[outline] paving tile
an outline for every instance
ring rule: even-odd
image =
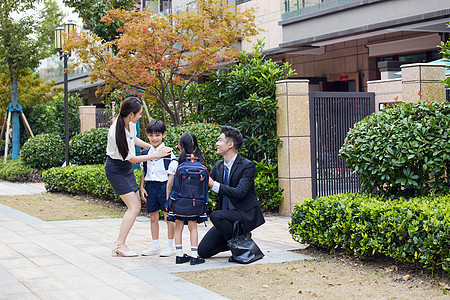
[[[23,293],[22,293],[10,295],[6,298],[9,300],[36,300],[40,298],[34,294],[30,291],[31,292]]]
[[[33,267],[17,268],[5,268],[8,272],[18,280],[20,281],[33,279],[38,278],[44,278],[49,277],[49,273],[46,272],[37,266]]]
[[[71,264],[67,263],[63,265],[54,265],[42,267],[42,269],[49,273],[50,274],[55,277],[68,277],[83,274],[85,274],[85,272],[79,268]]]
[[[85,299],[99,300],[124,299],[122,300],[131,299],[129,300],[134,299],[114,288],[109,286],[105,286],[103,287],[87,288],[83,288],[77,289],[77,293],[79,293]]]
[[[77,267],[85,272],[89,273],[93,275],[100,273],[118,272],[118,271],[122,270],[120,269],[107,263],[103,261],[100,260],[96,262],[81,263],[77,263],[73,265]]]
[[[11,281],[15,281],[16,279],[6,270],[2,267],[0,265],[0,282]],[[3,284],[5,284],[4,282]]]
[[[22,257],[6,259],[0,259],[0,265],[7,269],[22,268],[32,268],[37,266],[31,261],[25,257],[22,256]]]
[[[129,284],[140,283],[143,281],[142,280],[124,271],[115,271],[117,272],[97,273],[93,275],[93,276],[110,285],[125,284]]]
[[[63,290],[68,289],[68,286],[61,281],[53,277],[49,277],[45,278],[38,278],[29,280],[25,280],[21,282],[33,292],[53,291],[58,290]]]
[[[60,265],[67,265],[68,263],[67,261],[55,255],[46,255],[48,256],[30,257],[30,259],[31,261],[38,266],[42,267]]]
[[[50,300],[62,300],[60,299],[69,300],[80,300],[84,299],[81,295],[76,292],[72,290],[57,290],[53,291],[46,291],[38,292],[34,293],[41,299]]]
[[[179,298],[159,288],[147,283],[143,282],[138,284],[122,284],[114,286],[114,288],[132,298],[133,299],[165,299],[163,300],[179,299]]]
[[[107,285],[102,281],[87,273],[84,273],[84,274],[68,276],[61,277],[57,277],[55,278],[61,281],[69,287],[70,289],[77,290],[81,288],[102,287]]]
[[[20,282],[15,280],[13,281],[2,282],[0,285],[0,294],[3,300],[17,294],[23,294],[30,293],[30,290],[24,285]]]

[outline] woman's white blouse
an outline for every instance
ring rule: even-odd
[[[116,132],[117,117],[109,129],[107,145],[106,154],[113,159],[124,160],[119,151],[117,147],[116,140],[116,136],[115,132]],[[126,134],[126,138],[128,143],[128,154],[125,160],[128,160],[135,156],[136,156],[135,150],[136,134],[137,133],[136,128],[136,124],[130,121],[129,125],[130,131],[124,129]]]

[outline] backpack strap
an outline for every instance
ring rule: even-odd
[[[143,164],[143,168],[144,178],[147,172],[147,161],[144,161]],[[149,149],[146,149],[142,151],[141,154],[142,155],[147,155],[149,151]]]

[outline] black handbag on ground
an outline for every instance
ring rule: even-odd
[[[264,255],[260,249],[249,235],[245,234],[241,224],[239,221],[235,221],[233,228],[233,238],[227,241],[227,243],[232,253],[232,257],[230,257],[229,261],[243,264],[247,264],[255,261],[264,257]]]

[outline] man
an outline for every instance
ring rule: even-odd
[[[220,252],[230,250],[226,242],[232,238],[233,232],[233,226],[235,221],[240,221],[244,227],[245,233],[248,233],[265,222],[256,194],[254,186],[254,181],[256,174],[255,164],[238,153],[243,141],[243,137],[238,129],[228,126],[221,127],[221,133],[216,144],[218,154],[223,156],[224,160],[216,162],[210,173],[209,186],[213,191],[217,192],[222,203],[222,210],[215,211],[211,214],[210,218],[214,226],[209,230],[203,238],[198,247],[198,254],[204,258],[208,258]]]

